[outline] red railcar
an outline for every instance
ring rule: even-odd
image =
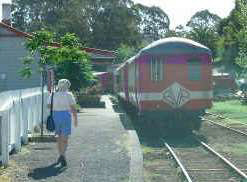
[[[212,89],[212,53],[208,48],[198,43],[188,39],[171,37],[156,41],[144,48],[136,55],[125,62],[115,71],[115,90],[119,97],[132,105],[136,109],[140,116],[144,116],[145,119],[152,122],[158,120],[162,120],[169,125],[172,125],[186,127],[189,125],[197,129],[199,121],[198,120],[199,116],[203,114],[206,109],[211,107],[213,94]]]
[[[98,78],[100,84],[100,88],[102,92],[108,92],[108,93],[110,92],[111,93],[113,89],[113,76],[111,72],[97,72],[93,74]]]

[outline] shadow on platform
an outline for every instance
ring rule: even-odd
[[[33,169],[28,175],[30,177],[36,180],[40,180],[55,176],[57,176],[61,173],[66,170],[66,168],[59,166],[58,167],[56,163],[52,164],[48,166],[40,168]]]

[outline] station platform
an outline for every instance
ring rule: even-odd
[[[69,146],[66,154],[68,163],[68,167],[64,168],[54,165],[57,159],[57,154],[56,143],[47,141],[39,142],[30,142],[27,146],[23,148],[21,152],[11,157],[10,165],[15,165],[16,170],[13,174],[12,181],[25,182],[41,181],[54,182],[143,182],[143,160],[139,141],[136,132],[130,127],[126,127],[125,122],[126,117],[124,113],[117,112],[113,109],[113,105],[109,97],[111,96],[104,95],[101,100],[105,102],[105,108],[90,108],[82,109],[78,115],[78,127],[72,129],[72,134],[69,140]]]

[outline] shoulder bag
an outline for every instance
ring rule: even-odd
[[[51,132],[53,132],[55,129],[55,125],[53,117],[53,98],[54,94],[52,91],[51,99],[51,103],[50,114],[47,119],[46,125],[46,129]]]

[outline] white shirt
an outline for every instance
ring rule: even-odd
[[[56,111],[66,111],[70,110],[70,106],[73,105],[77,104],[76,103],[75,99],[72,93],[70,92],[55,92],[53,96],[53,110]],[[51,104],[51,97],[50,95],[48,102],[48,104]]]

